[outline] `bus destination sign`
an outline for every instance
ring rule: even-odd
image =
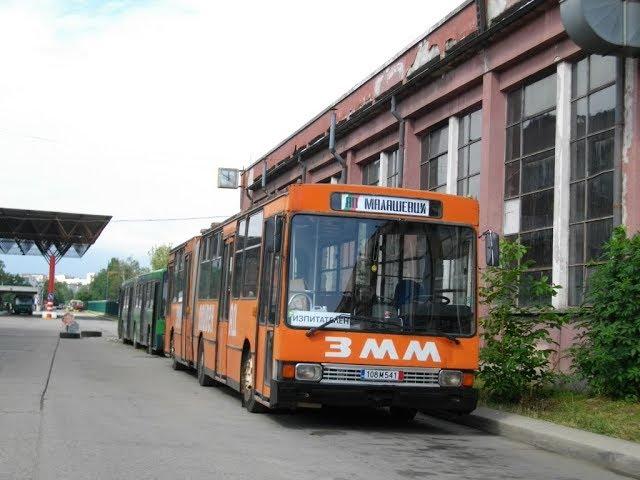
[[[440,217],[442,214],[442,205],[440,201],[436,200],[382,196],[362,194],[344,193],[333,193],[331,199],[331,208],[334,210],[358,212],[371,213],[379,213],[397,215],[405,215],[425,217]]]

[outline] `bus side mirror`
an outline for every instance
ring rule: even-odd
[[[487,231],[484,235],[486,255],[486,265],[491,267],[495,267],[499,266],[500,260],[500,246],[499,244],[500,238],[498,234],[492,231]]]
[[[283,234],[283,226],[284,224],[283,217],[279,216],[276,216],[275,219],[273,249],[274,253],[281,253]]]

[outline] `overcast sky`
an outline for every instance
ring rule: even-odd
[[[170,222],[116,222],[124,219],[229,216],[239,208],[239,191],[215,189],[217,167],[246,167],[376,69],[456,7],[461,1],[401,0],[402,8],[389,0],[260,1],[132,0],[0,1],[0,203],[1,207],[65,211],[113,215],[114,220],[83,259],[62,260],[58,273],[81,274],[103,268],[110,256],[133,256],[146,264],[149,247],[161,243],[181,243],[213,220]],[[45,273],[46,265],[43,259],[0,255],[12,272]]]

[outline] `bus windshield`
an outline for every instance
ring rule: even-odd
[[[335,322],[329,323],[326,329],[381,331],[392,333],[441,334],[468,336],[475,334],[475,234],[472,228],[462,226],[400,220],[307,215],[298,214],[292,220],[289,268],[287,324],[292,327],[309,328],[317,327],[335,318]]]

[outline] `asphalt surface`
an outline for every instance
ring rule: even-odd
[[[239,398],[226,387],[200,388],[193,373],[171,371],[169,359],[153,357],[117,341],[115,322],[96,319],[79,320],[82,329],[103,330],[103,338],[59,339],[60,320],[0,315],[0,479],[309,479],[493,479],[605,479],[624,478],[597,467],[476,430],[423,416],[408,426],[395,425],[385,412],[368,410],[327,410],[280,414],[251,414],[241,408]]]

